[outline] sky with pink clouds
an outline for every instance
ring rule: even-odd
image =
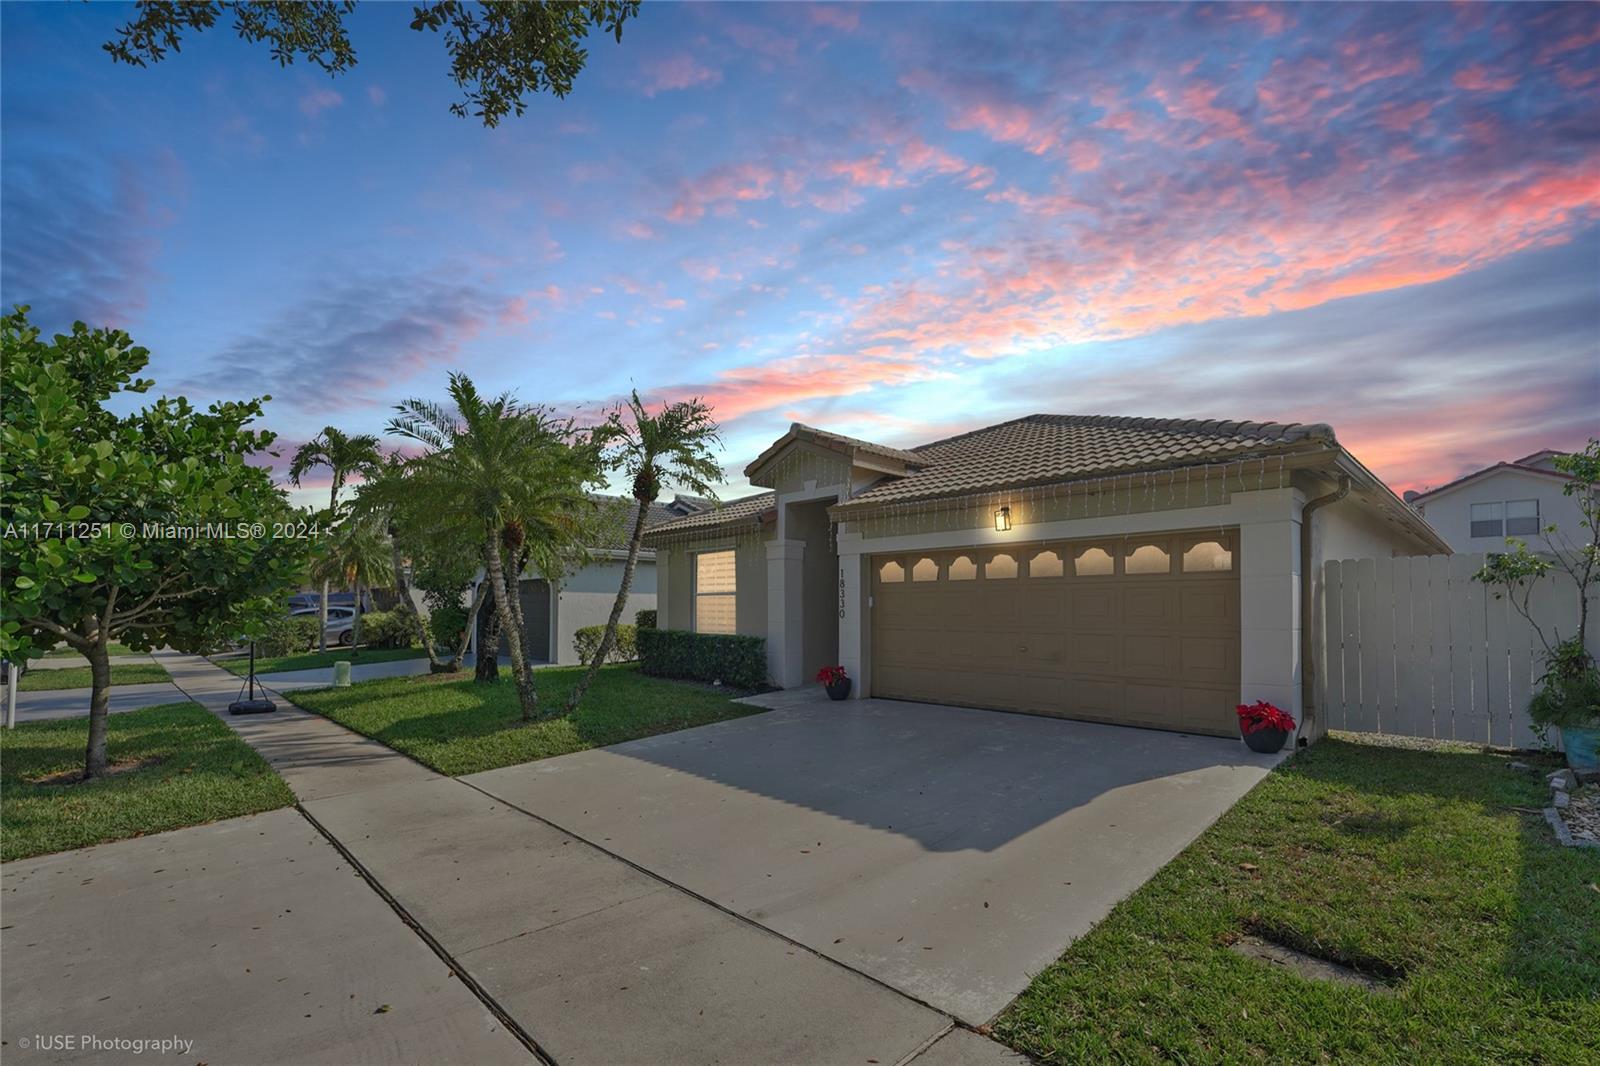
[[[648,3],[617,44],[600,35],[571,96],[539,99],[494,131],[454,117],[441,43],[408,30],[404,6],[365,4],[351,20],[359,66],[335,80],[301,64],[284,70],[219,28],[146,71],[113,65],[99,47],[132,10],[115,4],[1,6],[0,300],[33,305],[35,321],[53,330],[76,318],[123,327],[150,350],[158,386],[202,400],[271,393],[268,422],[291,446],[330,422],[348,431],[380,431],[397,399],[439,395],[451,369],[525,399],[592,414],[634,386],[654,399],[704,395],[724,422],[731,495],[746,491],[738,471],[794,419],[904,447],[1034,411],[1329,422],[1355,454],[1398,489],[1440,484],[1467,470],[1600,434],[1600,8],[1590,5],[740,5]]]

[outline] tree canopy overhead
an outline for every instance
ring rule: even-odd
[[[476,115],[486,127],[494,127],[509,114],[523,115],[528,95],[547,91],[561,98],[570,92],[589,55],[582,43],[595,26],[620,42],[624,23],[639,13],[641,0],[521,0],[471,4],[462,0],[436,0],[413,6],[410,29],[442,34],[450,62],[450,76],[464,97],[449,106],[457,116]],[[355,0],[307,0],[300,2],[209,0],[139,0],[136,17],[118,30],[118,39],[103,45],[114,61],[142,67],[165,60],[170,52],[179,52],[185,36],[211,29],[225,13],[232,13],[234,31],[251,44],[265,44],[280,67],[302,59],[333,75],[344,73],[358,62],[345,19],[356,7]]]

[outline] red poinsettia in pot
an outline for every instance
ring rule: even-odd
[[[1241,704],[1236,707],[1242,738],[1251,750],[1261,753],[1275,753],[1281,750],[1289,736],[1293,734],[1296,724],[1290,715],[1267,701],[1259,701],[1253,704]]]
[[[852,680],[847,675],[843,666],[825,666],[819,670],[816,679],[819,683],[823,684],[832,700],[841,701],[847,699],[851,690]]]

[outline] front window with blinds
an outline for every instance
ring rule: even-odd
[[[736,556],[733,550],[700,553],[695,556],[694,578],[695,582],[694,627],[697,632],[715,634],[734,634],[736,630]]]

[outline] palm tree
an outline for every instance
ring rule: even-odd
[[[376,468],[382,460],[377,437],[368,434],[348,435],[332,426],[326,426],[318,436],[300,446],[292,458],[288,473],[290,481],[298,487],[306,474],[317,467],[328,466],[332,475],[330,492],[329,523],[338,521],[338,495],[351,474],[363,474]],[[318,649],[325,653],[330,581],[324,580],[322,584]]]
[[[414,399],[400,403],[388,431],[419,442],[428,450],[413,469],[414,500],[445,524],[475,527],[482,547],[487,580],[494,598],[495,615],[507,640],[523,721],[535,719],[539,700],[524,648],[524,636],[511,597],[502,540],[509,526],[521,528],[525,549],[533,559],[556,556],[581,543],[584,511],[593,507],[585,491],[603,478],[599,451],[593,443],[578,436],[571,422],[557,419],[546,408],[521,404],[509,392],[485,399],[465,374],[453,373],[449,380],[450,406]],[[512,576],[519,560],[512,559]]]
[[[404,540],[415,546],[430,544],[437,545],[458,534],[439,524],[435,517],[417,505],[411,477],[416,463],[395,452],[385,458],[381,466],[370,472],[358,492],[352,513],[381,523],[388,543],[391,569],[399,603],[397,609],[409,616],[429,659],[431,673],[457,672],[486,595],[474,596],[462,633],[447,660],[441,656],[430,621],[416,607],[402,545]]]
[[[720,466],[713,457],[712,448],[719,443],[718,426],[708,405],[698,398],[665,405],[658,414],[651,415],[634,389],[626,405],[618,405],[592,437],[608,453],[609,463],[629,476],[635,512],[622,578],[601,640],[588,669],[568,697],[567,712],[575,710],[613,647],[617,626],[630,592],[650,506],[668,482],[715,500],[713,485],[724,477]]]
[[[384,526],[372,517],[365,515],[350,515],[340,522],[322,542],[323,551],[313,564],[313,574],[325,581],[337,580],[354,588],[356,601],[351,643],[353,649],[360,646],[363,611],[363,590],[393,581],[392,555]]]

